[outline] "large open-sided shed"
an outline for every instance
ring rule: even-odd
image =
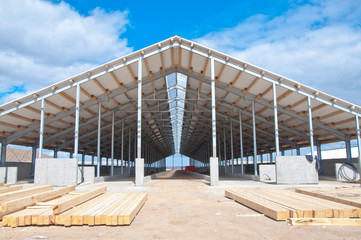
[[[122,165],[139,161],[136,165],[136,182],[142,186],[143,172],[138,170],[144,167],[141,160],[143,157],[146,167],[164,167],[166,157],[178,153],[190,157],[192,165],[210,167],[211,177],[211,184],[216,185],[218,181],[218,166],[225,164],[233,165],[235,161],[224,161],[251,156],[256,160],[260,154],[273,153],[278,156],[283,150],[298,149],[309,146],[319,146],[325,143],[345,141],[349,160],[351,159],[350,140],[357,138],[360,150],[360,138],[359,119],[361,107],[253,65],[179,37],[176,36],[112,61],[8,103],[1,106],[0,119],[0,136],[2,140],[1,163],[5,164],[6,148],[7,144],[30,146],[34,149],[50,149],[56,151],[68,151],[76,157],[80,154],[116,159]],[[96,174],[101,175],[99,166]],[[257,174],[256,166],[253,173]]]

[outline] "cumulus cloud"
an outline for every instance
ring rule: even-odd
[[[68,4],[63,2],[56,4],[39,0],[13,0],[9,1],[0,1],[0,92],[4,96],[0,100],[0,104],[19,96],[19,93],[4,95],[15,86],[23,86],[26,93],[39,89],[105,62],[122,56],[132,51],[128,44],[127,39],[120,37],[126,30],[128,23],[127,11],[107,12],[97,7],[86,16],[80,14]]]
[[[313,1],[305,5],[297,6],[288,10],[279,16],[255,15],[242,22],[238,23],[235,27],[223,31],[210,33],[200,38],[195,41],[272,71],[354,103],[361,105],[361,99],[358,94],[361,87],[361,6],[358,1],[349,0],[341,1],[329,1]]]

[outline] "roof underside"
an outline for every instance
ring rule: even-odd
[[[360,107],[252,65],[175,36],[171,38],[68,79],[29,95],[1,106],[0,121],[0,137],[7,140],[7,143],[29,146],[37,143],[39,139],[39,129],[41,98],[45,97],[45,121],[44,148],[65,151],[72,151],[74,143],[76,84],[80,82],[80,123],[79,146],[80,151],[90,155],[96,153],[98,102],[101,102],[102,116],[101,148],[103,156],[110,156],[112,112],[115,112],[115,156],[120,160],[121,130],[121,123],[124,122],[124,144],[134,146],[136,129],[137,109],[137,89],[138,57],[142,58],[143,97],[142,102],[142,142],[160,153],[159,159],[171,155],[175,152],[173,135],[166,80],[166,76],[176,72],[187,76],[187,82],[185,99],[177,99],[184,102],[183,122],[180,149],[181,154],[191,157],[199,150],[210,151],[209,144],[211,140],[211,122],[210,57],[215,58],[217,124],[218,144],[223,145],[226,140],[226,153],[230,159],[230,125],[233,129],[234,158],[240,157],[239,124],[240,113],[242,120],[244,151],[245,156],[253,154],[252,129],[252,112],[251,103],[255,100],[255,109],[257,134],[257,148],[260,153],[274,151],[275,146],[272,83],[276,83],[277,102],[281,150],[309,146],[309,134],[307,96],[311,96],[312,114],[315,140],[322,144],[356,137],[355,116],[361,112]],[[135,148],[125,147],[124,159],[128,160],[128,151]],[[223,146],[221,151],[223,156],[224,152]]]

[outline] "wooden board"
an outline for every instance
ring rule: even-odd
[[[53,189],[53,186],[51,185],[44,185],[46,186],[42,186],[24,189],[19,190],[11,192],[0,194],[0,203],[16,199],[34,194],[44,192],[49,191]]]
[[[1,203],[1,207],[0,211],[10,213],[19,210],[23,209],[28,206],[35,205],[37,202],[50,200],[75,190],[75,186],[68,186],[70,187],[66,187],[59,189],[49,191],[35,194],[20,198],[4,202]]]
[[[359,208],[361,208],[361,190],[358,186],[358,188],[351,187],[353,188],[338,188],[334,189],[320,188],[298,188],[295,190],[296,192],[315,197],[332,201],[340,203],[345,204]]]
[[[290,210],[273,202],[256,196],[254,196],[244,191],[241,193],[238,191],[230,190],[226,190],[225,192],[225,196],[230,198],[244,205],[264,214],[269,217],[276,220],[286,220],[291,217],[290,216]]]
[[[359,218],[290,218],[289,221],[290,224],[296,226],[300,226],[298,225],[305,226],[314,226],[319,225],[326,226],[330,225],[345,226],[361,226],[361,219]]]
[[[55,205],[53,205],[53,213],[55,214],[59,214],[67,210],[91,199],[102,194],[107,191],[107,187],[105,186],[104,186],[91,191],[81,194],[74,198],[59,204]]]
[[[292,218],[348,218],[361,217],[361,209],[359,208],[340,203],[335,202],[306,195],[287,190],[274,190],[264,189],[260,190],[254,189],[229,189],[231,190],[226,190],[225,195],[244,205],[264,214],[276,220],[285,220],[291,217]]]
[[[56,199],[45,202],[39,202],[34,206],[30,206],[25,209],[6,215],[2,222],[2,226],[14,227],[23,226],[28,226],[32,225],[37,226],[60,225],[67,226],[78,226],[87,225],[91,226],[98,225],[109,225],[113,226],[120,225],[129,225],[134,219],[136,215],[147,200],[147,193],[105,193],[92,198],[60,214],[54,214],[53,209],[53,205],[56,204],[68,203],[70,200],[75,201],[75,199],[80,196],[86,196],[88,192],[86,193],[73,193],[65,195]],[[90,192],[95,192],[95,190]]]
[[[0,194],[14,191],[19,190],[23,188],[22,186],[8,186],[4,187],[1,187],[0,190]]]

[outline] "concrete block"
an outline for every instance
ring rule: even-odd
[[[18,176],[18,167],[0,167],[0,181],[1,183],[12,184],[16,184]]]
[[[40,159],[36,159],[35,165],[34,182],[37,185],[48,185],[48,184],[56,186],[64,186],[75,185],[79,182],[78,175],[78,166],[77,159],[45,158]]]
[[[259,173],[260,181],[265,182],[276,182],[276,166],[274,165],[267,164],[265,165],[259,165]]]
[[[310,161],[304,156],[276,156],[276,180],[277,184],[318,184],[318,172],[316,166],[316,160]]]
[[[144,185],[144,159],[142,158],[136,158],[135,165],[135,186],[139,187],[143,187]]]
[[[95,167],[93,166],[88,166],[84,167],[84,182],[90,183],[94,183],[95,181]]]
[[[219,165],[218,158],[216,157],[211,157],[210,160],[210,185],[213,186],[218,186],[219,184]]]
[[[360,180],[360,176],[359,172],[360,172],[358,164],[354,164],[352,165],[356,168],[356,172],[355,169],[353,167],[348,164],[340,163],[336,163],[335,166],[335,172],[337,181],[343,181],[347,182],[351,180],[356,181]]]
[[[6,173],[6,167],[0,167],[0,183],[6,183],[6,175],[7,171]]]
[[[9,184],[16,184],[18,176],[18,167],[6,167],[7,169],[7,176],[6,183]]]

